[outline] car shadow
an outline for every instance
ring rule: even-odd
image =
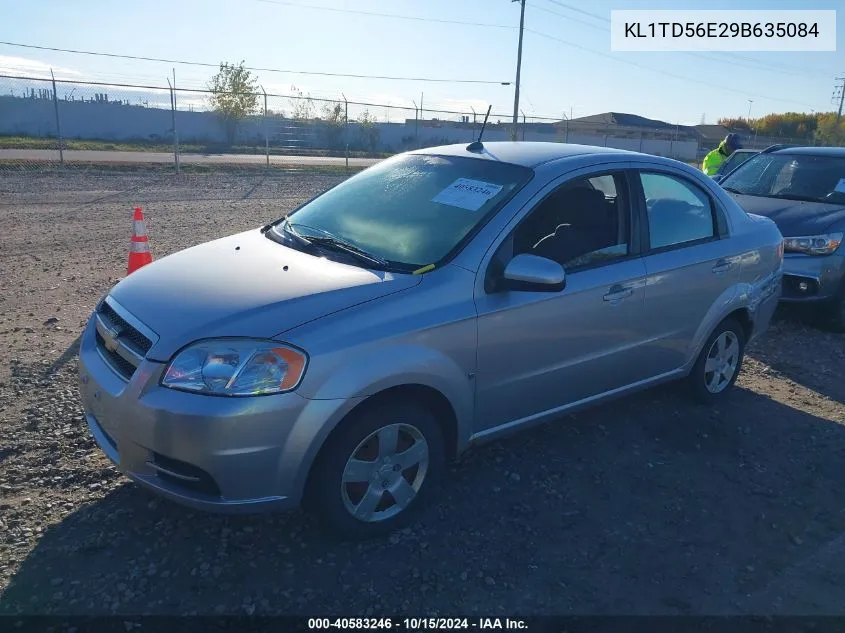
[[[327,535],[312,519],[299,513],[234,517],[196,513],[158,499],[130,483],[122,483],[102,497],[81,489],[79,507],[46,529],[14,575],[2,599],[0,612],[50,614],[342,614],[346,616],[372,614],[552,614],[733,613],[742,610],[742,598],[769,585],[779,574],[845,530],[843,459],[845,455],[845,427],[744,388],[736,388],[717,409],[690,404],[670,386],[626,398],[471,450],[455,465],[436,502],[425,511],[417,524],[388,537],[362,543],[341,542]],[[7,507],[9,525],[14,525],[14,513]]]
[[[44,369],[44,374],[48,375],[58,371],[71,361],[78,358],[82,334],[76,335],[76,337],[59,357]]]
[[[806,311],[790,306],[780,306],[767,332],[749,347],[746,355],[768,366],[768,376],[780,376],[839,403],[845,402],[845,382],[841,380],[842,368],[845,364],[845,335],[819,329],[807,315]]]

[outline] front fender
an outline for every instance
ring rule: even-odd
[[[452,359],[434,350],[417,345],[407,344],[373,351],[339,368],[312,394],[308,395],[309,401],[297,420],[288,438],[279,463],[279,482],[288,489],[291,497],[300,501],[311,468],[321,448],[331,433],[352,410],[368,398],[393,387],[419,385],[436,390],[446,398],[454,410],[457,423],[457,447],[459,451],[468,444],[471,433],[474,399],[474,386],[472,378]]]
[[[456,415],[459,428],[466,431],[459,436],[469,438],[474,402],[474,385],[471,376],[453,359],[437,350],[413,343],[402,344],[376,348],[331,373],[311,397],[315,399],[349,398],[366,398],[390,388],[406,385],[421,385],[437,390],[449,401]]]

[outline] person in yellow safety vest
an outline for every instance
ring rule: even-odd
[[[720,143],[718,147],[707,154],[704,159],[702,165],[702,171],[709,176],[713,176],[717,174],[720,166],[734,151],[741,148],[740,140],[738,135],[734,133],[730,133]]]

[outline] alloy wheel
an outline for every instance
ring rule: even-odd
[[[729,385],[737,370],[739,361],[740,347],[739,340],[736,334],[730,330],[726,330],[719,335],[711,346],[706,358],[704,369],[704,378],[706,387],[709,392],[715,394],[721,393]]]
[[[411,503],[420,491],[427,473],[429,464],[429,446],[420,430],[410,424],[393,424],[383,427],[372,433],[357,446],[347,461],[342,473],[341,494],[345,508],[356,519],[366,522],[380,522],[397,515]]]

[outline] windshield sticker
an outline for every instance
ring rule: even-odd
[[[503,186],[466,178],[459,178],[433,198],[432,202],[453,206],[472,211],[477,211],[489,200],[493,198],[502,190]]]
[[[845,193],[845,178],[841,178],[837,184],[834,190],[836,192],[841,193]]]

